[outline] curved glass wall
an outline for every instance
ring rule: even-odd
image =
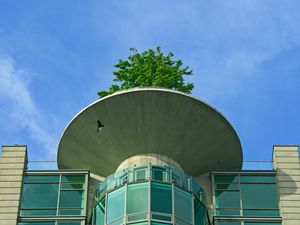
[[[128,183],[136,182],[140,182],[149,180],[169,183],[173,183],[177,186],[194,193],[205,205],[206,203],[205,196],[203,191],[195,180],[190,176],[184,173],[173,168],[148,165],[146,166],[129,168],[113,174],[107,177],[99,186],[95,192],[94,197],[94,201],[100,201],[106,193],[111,191]]]
[[[205,205],[202,201],[204,195],[199,186],[193,181],[191,177],[181,174],[177,178],[178,183],[171,179],[173,171],[169,168],[160,167],[139,167],[125,173],[110,176],[108,181],[101,185],[95,194],[93,216],[93,225],[111,225],[132,224],[147,225],[145,224],[162,225],[172,224],[185,225],[205,225],[209,224],[208,214]],[[121,184],[123,180],[127,181]],[[193,190],[199,190],[195,193]]]

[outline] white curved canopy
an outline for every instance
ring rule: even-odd
[[[66,128],[60,140],[58,151],[58,165],[60,169],[88,169],[93,173],[105,177],[113,173],[121,162],[132,156],[148,153],[164,155],[178,162],[185,172],[193,176],[217,169],[240,169],[242,165],[242,151],[239,139],[235,131],[231,125],[218,111],[207,104],[189,95],[173,90],[158,88],[136,88],[115,93],[96,101],[78,113]],[[105,126],[98,130],[98,120]]]

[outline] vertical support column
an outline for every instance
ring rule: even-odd
[[[0,225],[16,225],[17,223],[20,201],[21,190],[22,186],[23,176],[24,170],[27,164],[27,146],[23,145],[16,145],[14,146],[2,146],[2,155],[0,159]]]
[[[213,185],[213,181],[211,177],[212,177],[210,173],[206,173],[193,178],[199,183],[205,194],[208,209],[210,218],[212,218],[214,214],[213,209],[214,211],[213,202]]]
[[[273,166],[277,171],[277,175],[278,189],[280,200],[280,206],[282,218],[282,225],[300,225],[300,164],[298,146],[294,145],[275,145],[273,148]]]

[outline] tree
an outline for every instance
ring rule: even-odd
[[[150,49],[140,53],[134,48],[130,48],[132,55],[128,56],[128,59],[126,60],[119,59],[118,63],[114,66],[119,70],[112,72],[115,76],[114,81],[118,83],[111,86],[108,91],[102,91],[98,92],[99,98],[106,96],[120,90],[127,89],[135,87],[163,87],[180,91],[186,93],[190,94],[190,93],[194,86],[193,83],[185,83],[183,76],[186,75],[192,75],[192,70],[189,70],[189,66],[181,68],[183,64],[181,60],[174,60],[171,58],[175,55],[171,52],[165,56],[161,51],[159,46],[154,50]]]

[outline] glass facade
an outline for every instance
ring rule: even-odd
[[[135,168],[132,173],[126,173],[128,178],[124,179],[125,176],[120,176],[117,173],[117,179],[113,179],[110,175],[110,179],[114,184],[115,189],[111,189],[110,183],[106,182],[107,186],[100,185],[100,187],[95,194],[94,202],[93,221],[93,225],[100,225],[107,224],[111,225],[130,224],[135,224],[144,225],[148,224],[159,225],[175,224],[182,225],[205,225],[210,224],[206,207],[202,201],[203,197],[203,192],[194,192],[190,190],[202,190],[194,183],[194,189],[189,184],[189,179],[184,180],[179,175],[176,181],[182,181],[180,187],[174,180],[167,182],[173,175],[165,172],[171,169],[163,167],[162,168],[156,167],[152,168],[146,167],[141,168]],[[127,182],[120,186],[119,181],[123,179]]]
[[[214,220],[214,225],[281,225],[281,220],[278,203],[278,197],[275,171],[224,171],[212,172],[213,203],[214,209],[213,215],[209,215],[204,193],[197,183],[190,177],[184,174],[165,167],[144,166],[137,168],[131,168],[109,177],[109,181],[102,182],[95,192],[92,205],[93,209],[91,220],[87,219],[86,212],[88,171],[27,171],[24,176],[23,183],[18,225],[119,225],[123,224],[142,225],[167,225],[171,224],[182,225],[211,225],[210,219]]]
[[[199,195],[204,195],[202,191],[196,181],[191,177],[180,171],[178,171],[172,168],[166,167],[161,167],[148,165],[146,166],[129,168],[125,170],[120,171],[107,177],[99,186],[96,192],[96,198],[101,199],[104,193],[115,189],[127,183],[135,182],[139,182],[147,180],[157,181],[161,182],[174,183],[179,186],[185,189],[199,194]],[[199,197],[204,199],[204,196],[199,196]]]
[[[215,225],[281,225],[281,222],[275,222],[277,221],[272,222],[268,221],[264,222],[257,222],[249,221],[245,221],[241,220],[243,221],[217,221],[216,220]]]
[[[275,172],[269,171],[262,171],[258,172],[250,171],[241,171],[239,172],[213,172],[212,175],[214,194],[214,201],[215,211],[214,215],[218,225],[261,225],[259,224],[268,225],[276,225],[281,224],[280,221],[279,201],[278,197],[276,180],[276,176]],[[229,218],[241,219],[239,221],[228,221]],[[257,221],[252,219],[251,221],[241,218],[258,218]],[[274,221],[268,221],[271,217]]]
[[[69,171],[67,172],[60,171],[34,172],[27,171],[24,176],[21,199],[18,225],[37,224],[46,225],[50,224],[61,225],[75,225],[80,224],[85,220],[86,212],[86,189],[88,178],[88,172],[74,172]],[[61,220],[54,219],[61,216]],[[68,218],[68,220],[64,222],[64,217]],[[49,219],[53,218],[53,220]]]
[[[23,222],[19,222],[18,225],[84,225],[84,221],[73,221],[69,220],[65,221],[61,220],[50,220],[48,221],[35,221]]]

